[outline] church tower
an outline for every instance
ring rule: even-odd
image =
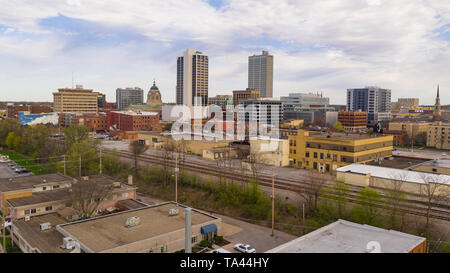
[[[157,86],[156,85],[155,81],[153,81],[153,85],[150,89],[148,93],[147,98],[146,104],[151,106],[154,107],[161,107],[162,105],[161,94]]]
[[[435,102],[434,119],[437,120],[439,120],[441,115],[440,96],[439,98],[439,86],[438,84],[437,90],[437,94]]]

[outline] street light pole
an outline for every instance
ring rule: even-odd
[[[274,175],[275,177],[274,170],[274,166],[272,169],[272,234],[270,235],[274,236],[274,207],[275,209],[274,202]]]
[[[179,155],[177,152],[176,158],[175,175],[175,201],[177,204],[178,200],[177,202],[178,196],[178,191],[177,187],[178,181],[178,155]]]

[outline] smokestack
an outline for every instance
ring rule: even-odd
[[[192,216],[192,209],[188,207],[188,208],[185,209],[185,217],[186,221],[185,226],[185,253],[192,253],[192,244],[191,240],[192,236],[192,228],[191,224]]]
[[[134,176],[130,175],[128,177],[128,184],[131,185],[133,184],[133,177]]]

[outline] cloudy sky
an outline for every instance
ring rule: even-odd
[[[176,71],[176,59],[188,46],[210,55],[210,95],[229,94],[234,90],[247,88],[247,68],[248,56],[267,50],[274,55],[274,96],[278,97],[293,92],[321,92],[330,97],[333,104],[345,104],[345,89],[373,85],[392,89],[393,100],[399,97],[419,97],[424,104],[433,104],[437,85],[441,85],[441,103],[450,103],[450,1],[446,0],[211,0],[107,0],[0,0],[0,100],[27,100],[52,101],[52,93],[58,88],[72,86],[72,70],[76,83],[107,94],[107,101],[115,102],[115,88],[137,86],[147,91],[155,77],[165,102],[175,101]]]

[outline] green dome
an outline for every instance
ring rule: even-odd
[[[159,91],[158,87],[156,85],[154,80],[153,82],[153,86],[149,89],[152,90],[158,90]]]

